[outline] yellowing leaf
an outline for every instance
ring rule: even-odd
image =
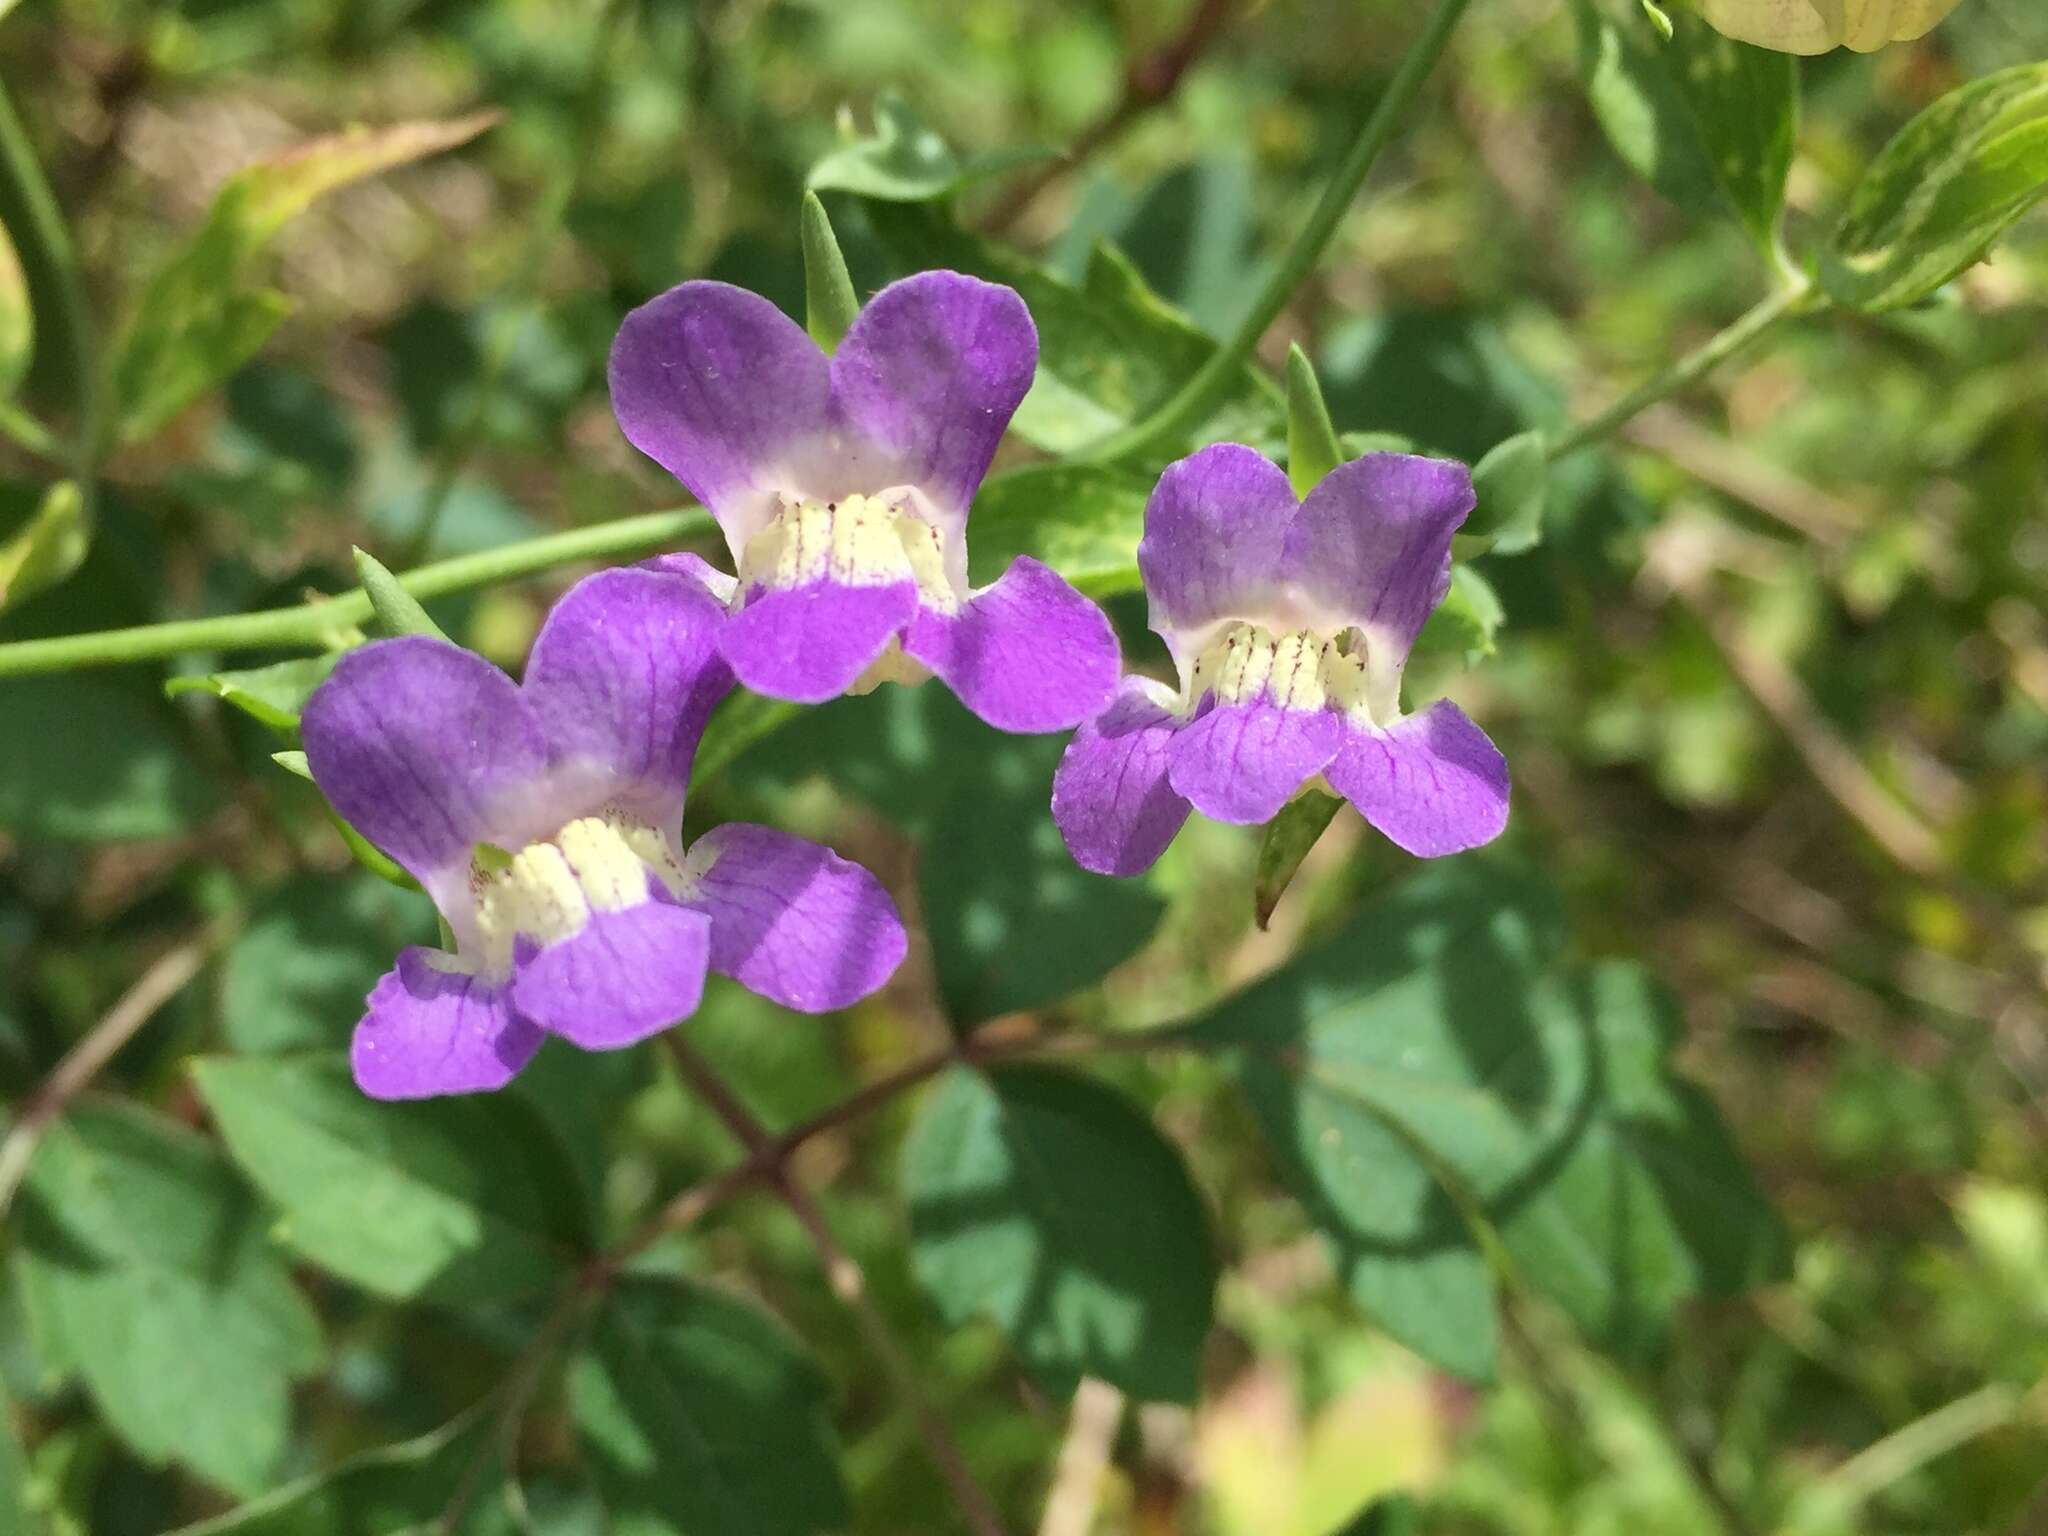
[[[77,484],[67,480],[52,486],[27,524],[0,546],[0,609],[69,577],[84,558],[90,543],[83,497]]]
[[[0,226],[0,400],[11,396],[25,377],[33,355],[33,314],[25,277],[12,241],[4,226]]]
[[[217,194],[203,226],[150,281],[115,363],[115,390],[122,438],[134,442],[158,431],[201,394],[226,378],[261,347],[291,307],[283,295],[255,286],[252,261],[286,224],[323,195],[350,183],[465,143],[498,120],[495,112],[442,121],[409,122],[381,128],[354,128],[315,139],[234,174]]]

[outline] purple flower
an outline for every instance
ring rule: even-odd
[[[720,282],[686,282],[630,313],[609,358],[612,404],[626,438],[676,476],[714,514],[729,544],[738,580],[713,587],[736,611],[717,644],[740,681],[758,693],[813,704],[886,680],[917,681],[936,672],[979,717],[1005,731],[1039,732],[1071,728],[1108,705],[1120,668],[1114,633],[1103,614],[1046,565],[1020,556],[993,586],[969,589],[966,526],[970,503],[1034,372],[1038,340],[1026,307],[1014,291],[953,272],[927,272],[885,287],[860,313],[831,358],[766,299]]]
[[[549,1032],[587,1049],[620,1048],[666,1028],[696,1009],[708,967],[789,1008],[814,1012],[845,1006],[881,986],[907,947],[896,909],[874,876],[824,847],[759,825],[726,824],[684,848],[679,830],[690,763],[711,708],[733,685],[714,643],[724,613],[690,577],[648,569],[615,569],[584,579],[557,603],[535,643],[521,685],[469,651],[420,635],[375,642],[346,655],[309,702],[301,722],[311,773],[338,813],[421,881],[454,936],[454,953],[409,947],[371,993],[351,1049],[357,1083],[375,1098],[407,1098],[499,1088],[523,1067]]]
[[[1417,634],[1448,591],[1450,540],[1475,503],[1471,477],[1462,464],[1397,454],[1375,454],[1338,466],[1299,503],[1282,471],[1249,447],[1219,443],[1168,467],[1149,500],[1138,556],[1155,630],[1172,650],[1181,678],[1179,694],[1145,678],[1126,678],[1116,701],[1071,740],[1055,777],[1052,813],[1078,863],[1099,874],[1135,875],[1152,865],[1193,809],[1230,824],[1264,823],[1318,775],[1399,847],[1424,858],[1452,853],[1490,842],[1505,825],[1510,788],[1505,760],[1484,733],[1453,704],[1442,700],[1413,716],[1400,713],[1401,678]]]

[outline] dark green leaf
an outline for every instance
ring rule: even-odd
[[[1798,77],[1792,57],[1727,39],[1689,11],[1667,18],[1674,29],[1668,42],[1634,4],[1620,5],[1617,14],[1599,0],[1579,0],[1583,64],[1594,112],[1620,156],[1672,200],[1695,212],[1716,213],[1732,207],[1759,248],[1774,254],[1797,125]]]
[[[912,1263],[918,1280],[950,1324],[991,1316],[1046,1389],[1064,1399],[1085,1376],[1100,1378],[1139,1399],[1192,1401],[1197,1393],[1203,1345],[1210,1327],[1217,1267],[1207,1214],[1176,1151],[1124,1097],[1084,1076],[1021,1066],[984,1074],[960,1067],[946,1074],[922,1107],[905,1147],[904,1178],[913,1231]]]
[[[1496,1220],[1510,1256],[1527,1281],[1556,1300],[1596,1342],[1618,1355],[1638,1355],[1660,1344],[1677,1303],[1693,1297],[1727,1298],[1779,1277],[1787,1250],[1777,1219],[1710,1101],[1695,1086],[1670,1075],[1667,1058],[1679,1027],[1669,1000],[1639,967],[1609,963],[1575,983],[1576,1009],[1586,1023],[1594,1077],[1585,1119],[1564,1156],[1527,1198],[1508,1204]]]
[[[1257,865],[1255,892],[1255,915],[1261,927],[1265,927],[1300,866],[1341,808],[1344,802],[1324,792],[1312,790],[1295,798],[1263,830]]]
[[[829,1420],[829,1385],[793,1337],[758,1310],[712,1287],[696,1283],[628,1279],[610,1298],[569,1372],[569,1399],[584,1455],[617,1532],[645,1536],[802,1536],[843,1527],[851,1516]]]
[[[749,748],[798,717],[801,707],[736,688],[717,708],[705,730],[692,763],[691,781],[699,786],[716,776]]]
[[[1135,556],[1150,487],[1143,479],[1113,468],[1078,464],[1033,466],[994,477],[983,485],[975,501],[970,549],[971,578],[977,585],[995,581],[1018,555],[1042,560],[1087,594],[1099,598],[1142,588]]]
[[[104,841],[167,837],[187,830],[211,811],[218,796],[208,775],[186,750],[171,712],[148,693],[97,677],[26,677],[0,683],[0,826],[59,838]]]
[[[195,1078],[234,1159],[280,1210],[279,1237],[307,1260],[382,1296],[436,1300],[462,1306],[534,1294],[560,1284],[591,1239],[576,1174],[544,1120],[513,1092],[395,1104],[365,1098],[338,1057],[205,1058],[195,1066]]]
[[[2048,62],[2006,69],[1960,87],[1919,114],[1885,147],[1860,180],[1820,262],[1821,284],[1837,302],[1866,312],[1893,309],[1918,302],[1982,258],[1999,235],[2048,192]]]
[[[4,1381],[0,1379],[0,1530],[14,1531],[26,1536],[35,1529],[31,1523],[27,1462],[16,1434],[13,1419],[13,1404]]]
[[[1467,666],[1475,666],[1496,652],[1496,638],[1505,618],[1505,610],[1491,584],[1472,567],[1460,564],[1453,566],[1451,583],[1443,603],[1430,615],[1414,647],[1417,655],[1454,654]]]
[[[294,659],[259,668],[177,676],[165,682],[166,693],[173,696],[189,692],[212,693],[265,725],[289,736],[295,735],[305,702],[340,660],[339,652],[315,657]]]
[[[1417,1536],[1422,1529],[1420,1509],[1412,1497],[1404,1494],[1396,1494],[1374,1501],[1332,1536]]]
[[[815,191],[836,190],[885,201],[918,203],[946,197],[971,183],[1051,156],[1053,151],[1037,148],[996,151],[961,157],[896,94],[885,92],[875,101],[873,134],[854,141],[825,156],[811,169],[806,184]]]
[[[1156,925],[1164,906],[1141,882],[1107,880],[1076,867],[1048,813],[1051,778],[1063,745],[1057,737],[1005,737],[977,721],[941,686],[889,687],[807,712],[742,764],[756,778],[785,781],[812,772],[825,774],[902,825],[919,842],[923,904],[945,1003],[954,1022],[962,1027],[1004,1013],[1051,1004],[1102,977],[1141,946]]]
[[[866,207],[878,233],[898,258],[913,268],[944,267],[973,273],[1018,289],[1031,311],[1041,340],[1038,374],[1012,425],[1018,436],[1055,455],[1075,452],[1132,423],[1169,395],[1215,351],[1216,344],[1152,292],[1127,260],[1108,246],[1098,247],[1089,261],[1085,283],[1078,289],[1002,247],[975,238],[946,223],[929,209],[870,202]],[[1202,441],[1230,439],[1276,450],[1285,438],[1282,395],[1263,374],[1247,366],[1214,416],[1194,434]]]
[[[255,286],[251,276],[256,257],[291,219],[324,195],[346,184],[462,144],[496,120],[492,114],[447,121],[404,123],[379,129],[355,128],[308,142],[237,173],[219,191],[200,230],[168,260],[148,285],[115,358],[114,385],[122,436],[133,441],[154,434],[202,393],[220,383],[258,350],[290,308],[283,295]]]
[[[24,1185],[19,1277],[46,1364],[81,1377],[110,1426],[146,1461],[177,1460],[218,1486],[244,1495],[265,1485],[288,1441],[290,1381],[317,1368],[324,1353],[317,1319],[297,1293],[266,1232],[262,1213],[210,1144],[181,1127],[132,1108],[82,1107],[52,1128],[40,1144]]]
[[[435,930],[431,905],[423,895],[401,891],[375,878],[300,876],[264,894],[257,903],[257,915],[226,953],[221,977],[221,1017],[225,1037],[238,1052],[267,1053],[343,1044],[362,1013],[366,996],[406,944],[430,940]]]
[[[490,1416],[473,1410],[442,1428],[413,1440],[348,1457],[324,1473],[296,1481],[222,1516],[179,1528],[172,1536],[394,1536],[395,1532],[432,1531],[481,1457],[489,1456]]]

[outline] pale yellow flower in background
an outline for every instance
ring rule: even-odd
[[[1799,54],[1819,54],[1843,45],[1863,53],[1922,36],[1948,15],[1960,0],[1698,0],[1709,23],[1728,36],[1768,48]]]

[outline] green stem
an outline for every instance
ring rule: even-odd
[[[1190,432],[1229,392],[1238,372],[1262,336],[1318,262],[1364,180],[1428,78],[1470,0],[1440,0],[1437,9],[1400,64],[1385,93],[1378,100],[1308,220],[1281,261],[1237,331],[1168,400],[1144,418],[1082,453],[1081,458],[1106,463],[1134,456]]]
[[[317,646],[332,632],[367,621],[373,611],[366,593],[359,589],[296,607],[245,614],[178,621],[82,635],[0,644],[0,677],[138,662],[186,653]],[[710,530],[713,521],[704,509],[693,507],[647,514],[543,537],[419,567],[398,578],[405,591],[422,600],[530,575],[569,562],[641,556]]]
[[[1648,407],[1692,387],[1720,365],[1776,330],[1781,324],[1825,306],[1825,297],[1804,278],[1770,295],[1700,347],[1596,415],[1546,444],[1546,457],[1553,462],[1607,438]]]
[[[83,489],[90,497],[92,476],[103,449],[106,434],[102,390],[92,327],[76,253],[60,207],[35,155],[33,145],[4,87],[0,85],[0,216],[13,236],[35,301],[34,310],[45,331],[68,357],[78,434],[71,457]]]

